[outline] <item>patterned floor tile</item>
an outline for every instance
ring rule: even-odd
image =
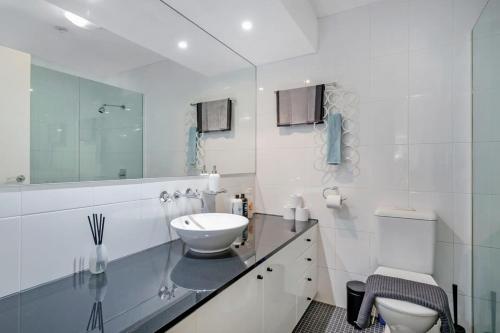
[[[384,326],[378,323],[364,330],[357,330],[346,321],[346,310],[342,308],[337,307],[327,304],[313,301],[302,318],[293,331],[295,333],[382,333],[384,330]]]

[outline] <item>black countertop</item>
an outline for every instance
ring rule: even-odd
[[[163,332],[173,326],[220,292],[314,225],[318,221],[298,222],[284,220],[279,216],[255,214],[249,225],[247,239],[244,244],[214,256],[196,254],[190,251],[181,240],[176,240],[112,262],[108,266],[106,273],[98,275],[92,275],[87,271],[0,299],[0,332],[16,333],[36,333],[105,332]]]

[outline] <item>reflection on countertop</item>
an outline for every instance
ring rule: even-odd
[[[287,221],[278,216],[259,214],[255,214],[248,227],[248,237],[242,245],[233,245],[230,250],[213,256],[196,254],[188,250],[181,240],[176,240],[112,262],[105,273],[93,277],[88,271],[62,279],[7,297],[0,300],[0,332],[19,333],[44,332],[58,333],[81,332],[162,332],[173,326],[221,290],[227,287],[252,268],[264,261],[275,252],[317,223],[315,220],[304,222]]]

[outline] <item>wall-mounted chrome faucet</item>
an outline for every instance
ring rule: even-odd
[[[191,188],[187,188],[185,192],[183,194],[181,191],[177,190],[172,194],[170,194],[166,191],[162,191],[159,196],[160,200],[162,203],[167,202],[169,203],[182,197],[190,199],[196,199],[200,200],[202,210],[205,206],[205,204],[201,193],[196,189],[197,190],[192,190]]]
[[[201,208],[203,209],[205,205],[204,202],[203,196],[202,195],[197,189],[193,191],[191,188],[187,188],[184,194],[181,194],[181,196],[189,199],[196,199],[200,200],[201,204]]]
[[[167,202],[169,203],[173,201],[173,199],[171,195],[166,191],[162,191],[159,196],[160,202],[164,203]]]

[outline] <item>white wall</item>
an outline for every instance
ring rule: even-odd
[[[18,175],[24,175],[29,184],[30,166],[30,137],[29,133],[30,125],[30,87],[31,59],[30,55],[19,51],[0,46],[0,143],[0,156],[2,156],[2,160],[0,168],[0,184],[5,183],[15,183]]]
[[[449,293],[453,282],[458,284],[462,307],[461,322],[470,327],[471,313],[471,86],[470,33],[474,23],[486,1],[452,0],[385,0],[320,19],[319,53],[258,67],[258,86],[265,89],[258,93],[257,136],[257,211],[281,215],[288,194],[301,192],[314,217],[319,219],[322,244],[318,300],[345,307],[345,283],[352,279],[364,280],[376,267],[374,255],[374,209],[379,206],[435,209],[439,215],[435,277],[439,284]],[[302,86],[307,78],[314,84],[335,81],[359,96],[359,104],[354,120],[359,129],[359,176],[349,172],[324,173],[315,169],[313,164],[319,147],[311,126],[276,128],[275,90]],[[349,198],[341,212],[327,209],[321,196],[322,188],[338,184],[343,194]]]
[[[92,243],[87,217],[93,213],[101,213],[106,216],[106,229],[104,243],[108,249],[111,261],[169,241],[178,236],[170,235],[167,220],[188,213],[201,211],[199,200],[180,199],[170,204],[160,204],[159,195],[164,189],[171,193],[176,190],[185,191],[188,187],[202,191],[207,188],[207,179],[203,177],[187,177],[185,178],[174,178],[146,179],[134,181],[112,181],[1,187],[0,192],[0,260],[2,264],[2,282],[0,286],[0,297],[39,285],[72,274],[88,267],[88,258]],[[228,208],[228,198],[236,193],[242,193],[254,184],[253,175],[223,177],[220,185],[227,189],[227,193],[217,198],[216,211],[226,212]]]
[[[192,109],[190,105],[193,101],[193,96],[200,88],[200,84],[204,77],[200,74],[190,70],[170,60],[166,60],[122,73],[110,81],[121,87],[144,93],[144,99],[143,111],[144,119],[144,177],[184,176],[185,150],[185,119],[184,115]]]
[[[227,98],[234,100],[232,117],[233,115],[231,132],[211,133],[204,134],[206,163],[208,169],[213,165],[218,165],[218,171],[223,174],[254,173],[255,169],[255,73],[254,67],[214,76],[204,76],[169,60],[160,62],[125,72],[109,80],[112,84],[144,93],[144,163],[145,177],[185,176],[187,129],[187,114],[192,114],[196,127],[196,109],[191,103]],[[227,159],[228,154],[235,158]]]
[[[232,99],[232,120],[231,131],[224,132],[204,133],[203,136],[205,156],[204,162],[209,169],[213,165],[217,165],[218,171],[222,174],[232,174],[255,173],[256,164],[255,160],[256,148],[256,80],[254,67],[211,77],[206,77],[202,82],[201,88],[195,97],[195,101],[207,101],[228,98]]]

